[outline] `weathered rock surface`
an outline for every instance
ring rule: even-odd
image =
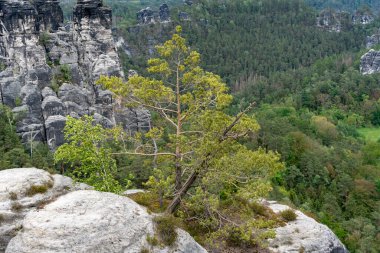
[[[270,240],[270,251],[277,253],[296,253],[300,252],[311,253],[349,253],[344,246],[332,231],[326,226],[317,222],[299,211],[295,211],[297,215],[297,220],[288,222],[285,227],[276,227],[276,238]],[[268,206],[276,213],[288,209],[288,206],[279,204],[275,202],[268,202]]]
[[[138,116],[140,112],[130,113],[131,110],[122,111],[118,117],[113,110],[112,94],[101,89],[95,82],[102,75],[110,75],[123,76],[111,29],[112,19],[111,9],[104,6],[101,0],[79,0],[73,12],[73,22],[64,26],[62,11],[57,0],[44,1],[40,0],[33,1],[21,0],[0,0],[0,99],[1,103],[11,107],[17,113],[23,116],[17,124],[17,131],[22,137],[24,142],[30,140],[47,142],[53,150],[61,141],[57,134],[61,133],[64,126],[63,116],[71,115],[77,117],[87,114],[98,114],[97,118],[108,126],[118,123],[131,122],[137,122],[141,126],[150,125],[146,120],[151,120],[144,114],[144,119],[126,118]],[[115,120],[122,118],[123,122]]]
[[[365,54],[361,57],[360,69],[361,73],[365,75],[369,74],[378,73],[380,72],[380,51],[376,51],[372,49],[370,51]]]
[[[380,29],[376,31],[377,32],[370,36],[367,36],[366,41],[366,45],[367,49],[369,49],[375,46],[380,44]]]
[[[75,186],[70,178],[59,175],[52,175],[45,171],[33,168],[24,169],[12,169],[0,171],[0,252],[4,252],[8,243],[17,233],[22,227],[22,223],[25,216],[30,211],[39,209],[45,204],[54,200],[58,197],[72,190],[87,189],[91,188],[82,184]],[[33,187],[44,187],[45,192],[35,194]]]
[[[113,252],[138,253],[145,248],[151,252],[164,253],[174,252],[183,253],[207,253],[186,231],[178,229],[178,238],[176,244],[171,248],[152,248],[147,241],[147,235],[154,235],[154,224],[152,220],[153,216],[149,215],[145,209],[128,198],[109,193],[90,191],[76,191],[65,195],[38,211],[29,212],[22,223],[22,230],[11,241],[6,249],[6,253],[17,252],[21,253],[46,252]]]

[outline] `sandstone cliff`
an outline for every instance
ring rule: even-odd
[[[149,114],[143,110],[125,110],[115,113],[113,109],[113,101],[111,93],[98,87],[95,82],[101,74],[123,76],[111,29],[112,19],[111,9],[104,6],[101,0],[79,0],[73,12],[73,22],[64,24],[62,11],[57,0],[38,0],[34,1],[20,0],[0,0],[0,93],[1,103],[11,107],[18,118],[17,131],[22,137],[24,142],[33,141],[46,141],[52,150],[63,142],[62,130],[65,123],[65,116],[70,115],[77,117],[86,114],[94,115],[96,120],[106,126],[110,126],[119,123],[132,130],[149,127]]]

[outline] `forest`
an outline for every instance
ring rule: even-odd
[[[251,156],[263,157],[274,167],[269,171],[270,191],[262,185],[270,198],[297,208],[326,225],[338,236],[351,252],[380,253],[380,74],[364,75],[360,74],[360,58],[365,52],[365,39],[380,27],[379,16],[369,25],[344,24],[341,33],[327,31],[315,25],[320,9],[331,8],[353,12],[364,5],[369,6],[375,15],[380,11],[380,3],[374,0],[360,1],[276,0],[256,1],[200,0],[191,6],[185,6],[173,0],[172,23],[136,27],[135,12],[148,4],[142,1],[110,1],[105,1],[113,8],[119,35],[129,42],[130,56],[120,49],[120,56],[126,75],[131,68],[143,76],[151,74],[155,77],[164,76],[167,70],[160,60],[149,60],[166,54],[159,50],[150,53],[151,41],[160,44],[171,38],[178,24],[182,26],[182,36],[199,55],[192,55],[194,64],[221,77],[207,76],[206,72],[196,72],[216,80],[231,97],[222,99],[223,109],[211,112],[220,116],[214,126],[209,122],[207,130],[217,132],[224,123],[254,104],[252,110],[246,113],[255,134],[232,143],[242,157],[248,156],[248,151],[255,150]],[[146,197],[138,196],[140,203],[155,203],[152,210],[161,210],[169,203],[172,189],[167,185],[175,185],[175,179],[169,177],[167,167],[175,167],[176,163],[165,157],[159,160],[161,167],[149,157],[139,156],[117,156],[112,159],[113,188],[101,189],[115,191],[128,187],[154,189],[157,195]],[[75,177],[82,178],[73,169],[74,161],[65,161],[64,157],[75,149],[71,146],[61,150],[54,156],[45,145],[23,146],[15,131],[16,120],[8,108],[0,107],[0,169],[30,166],[61,172],[63,167]],[[235,212],[224,207],[233,203],[245,210],[249,204],[238,194],[233,182],[226,180],[220,183],[217,175],[224,179],[227,174],[206,174],[176,216],[189,219],[195,213],[205,213],[202,224],[187,223],[188,228],[197,239],[205,231],[214,231],[218,225],[216,216],[220,212]],[[146,151],[151,151],[156,147],[173,149],[173,145],[183,142],[196,143],[195,136],[176,136],[164,122],[161,111],[152,112],[153,124],[158,128],[133,140],[127,138],[127,146],[152,141]],[[134,91],[147,106],[153,106],[149,101],[163,99],[166,90],[153,80],[134,78],[132,82]],[[211,147],[219,147],[219,143],[213,143],[213,136],[204,135],[204,147],[192,146],[186,151],[197,153],[184,163],[182,168],[190,167],[203,157]],[[126,144],[121,141],[113,143],[104,142],[104,152],[116,153],[122,152]],[[199,119],[183,125],[186,131],[197,131],[208,122],[196,113]],[[160,94],[144,94],[137,88],[151,82],[160,88]],[[121,91],[113,85],[124,81],[103,79],[103,83],[121,97],[130,91]],[[109,132],[93,128],[93,133],[107,139],[117,135],[120,141],[120,132]],[[207,198],[214,206],[205,211],[198,203]],[[251,238],[244,240],[238,236],[238,243],[258,247]],[[188,13],[192,20],[180,20],[177,14],[181,11]],[[272,228],[275,218],[266,218],[265,228]],[[71,131],[83,130],[85,126],[72,123]],[[96,186],[100,178],[88,178],[87,182]],[[147,1],[151,7],[157,7],[161,1]],[[242,235],[249,227],[241,227],[237,234]],[[223,159],[219,165],[213,160],[216,169],[224,166]],[[93,168],[89,165],[83,173],[91,172]],[[231,235],[231,227],[226,226],[225,231]],[[67,0],[62,6],[72,8]],[[247,170],[240,173],[258,173]],[[260,214],[259,207],[255,206],[255,210]]]

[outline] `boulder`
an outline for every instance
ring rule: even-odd
[[[110,193],[84,190],[72,192],[60,197],[55,201],[47,205],[39,211],[32,211],[27,214],[22,224],[23,229],[11,240],[6,249],[6,253],[16,252],[20,253],[49,252],[113,252],[140,253],[144,249],[148,249],[153,253],[167,253],[171,252],[182,253],[207,253],[187,232],[177,229],[178,236],[177,241],[172,247],[152,247],[147,241],[147,236],[154,236],[154,227],[153,216],[148,214],[146,210],[128,198]]]
[[[59,175],[52,175],[46,171],[33,168],[23,168],[21,169],[12,169],[0,171],[0,252],[4,252],[7,245],[11,238],[15,236],[22,227],[22,222],[26,214],[32,210],[37,210],[58,197],[72,190],[81,189],[88,189],[89,187],[83,184],[75,185],[70,178]]]
[[[270,250],[275,253],[296,253],[300,252],[311,253],[348,253],[345,247],[331,230],[326,226],[305,215],[305,214],[297,210],[294,210],[297,216],[296,220],[288,222],[285,226],[276,228],[276,235],[275,239],[271,239],[269,247]],[[269,201],[267,206],[277,213],[291,208],[285,205],[279,204],[273,201]]]

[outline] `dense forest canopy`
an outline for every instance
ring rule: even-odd
[[[377,14],[380,10],[380,2],[376,0],[306,0],[307,3],[316,8],[319,9],[331,8],[344,11],[348,11],[352,12],[364,6],[368,6],[369,7]]]

